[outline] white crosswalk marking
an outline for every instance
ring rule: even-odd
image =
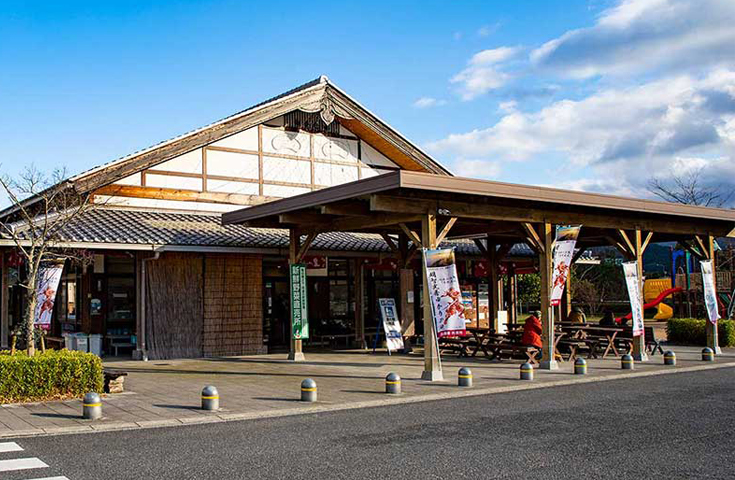
[[[57,476],[53,477],[46,477],[42,478],[30,479],[28,480],[69,480],[67,477],[63,476]]]
[[[31,458],[26,458],[6,460],[0,460],[0,472],[14,471],[19,470],[39,468],[46,468],[49,466],[43,462],[39,459],[35,457]]]
[[[0,453],[11,452],[23,451],[23,448],[18,445],[17,443],[13,442],[3,442],[1,443],[0,444]]]

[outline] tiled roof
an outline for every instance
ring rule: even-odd
[[[288,248],[289,242],[288,230],[260,228],[250,228],[239,225],[221,226],[221,215],[213,214],[168,212],[105,208],[86,211],[60,234],[59,241],[65,243],[95,243],[168,246],[190,246],[256,248]],[[330,232],[318,235],[311,246],[312,250],[376,252],[390,252],[389,248],[380,235],[361,233]],[[454,246],[459,254],[479,255],[480,251],[471,240],[453,240],[444,242],[443,246]],[[532,252],[526,244],[517,244],[511,251],[512,256],[532,256]]]

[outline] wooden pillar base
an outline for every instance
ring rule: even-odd
[[[640,362],[645,362],[649,361],[649,357],[645,351],[643,352],[639,352],[632,355],[634,360]]]
[[[555,360],[542,360],[539,365],[539,369],[548,370],[558,370],[559,368],[558,362]]]
[[[422,380],[432,381],[444,381],[442,369],[436,370],[424,370],[421,375]]]
[[[301,362],[305,361],[305,357],[303,353],[304,352],[290,352],[288,358],[289,361],[297,362]]]

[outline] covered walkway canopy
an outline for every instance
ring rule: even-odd
[[[473,238],[486,254],[490,265],[496,266],[514,243],[525,242],[538,254],[541,286],[544,368],[556,369],[553,350],[554,320],[549,299],[554,225],[578,224],[583,226],[578,242],[580,253],[592,246],[614,246],[628,259],[638,261],[639,278],[642,278],[642,254],[651,242],[678,241],[703,260],[714,256],[714,237],[735,235],[735,211],[605,195],[412,172],[403,170],[223,214],[224,225],[240,224],[250,227],[281,228],[290,230],[290,263],[298,263],[318,233],[341,231],[378,233],[406,264],[420,248],[434,248],[446,238]],[[442,378],[435,342],[425,341],[425,379],[435,380]],[[424,288],[424,332],[433,334],[428,290]],[[637,337],[634,343],[634,356],[639,360],[646,360],[643,337]],[[290,359],[302,360],[301,340],[292,340]],[[717,346],[716,328],[708,328],[708,340],[711,346]],[[490,268],[491,286],[498,288],[498,268]],[[499,310],[498,294],[493,293],[491,313]]]

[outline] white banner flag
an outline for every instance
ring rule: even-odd
[[[718,319],[720,319],[714,279],[712,260],[700,261],[703,286],[706,307],[708,314],[709,321],[713,324],[717,324]]]
[[[52,265],[50,266],[43,266],[39,269],[37,284],[37,301],[35,309],[35,316],[34,325],[47,330],[50,328],[56,294],[63,269],[63,265]]]
[[[631,306],[632,316],[633,336],[641,336],[644,332],[644,326],[643,307],[641,303],[641,289],[640,280],[638,276],[637,261],[623,263],[623,267]]]
[[[425,248],[424,255],[428,289],[438,338],[465,335],[466,333],[466,326],[460,286],[456,268],[454,253],[453,249],[430,250]]]
[[[558,226],[556,232],[556,240],[553,255],[552,287],[550,300],[553,307],[559,305],[570,273],[571,263],[574,253],[576,243],[581,226]]]
[[[384,331],[386,338],[387,347],[389,351],[395,351],[402,350],[404,346],[402,335],[400,322],[398,318],[395,300],[392,298],[379,298],[379,302],[380,308]]]

